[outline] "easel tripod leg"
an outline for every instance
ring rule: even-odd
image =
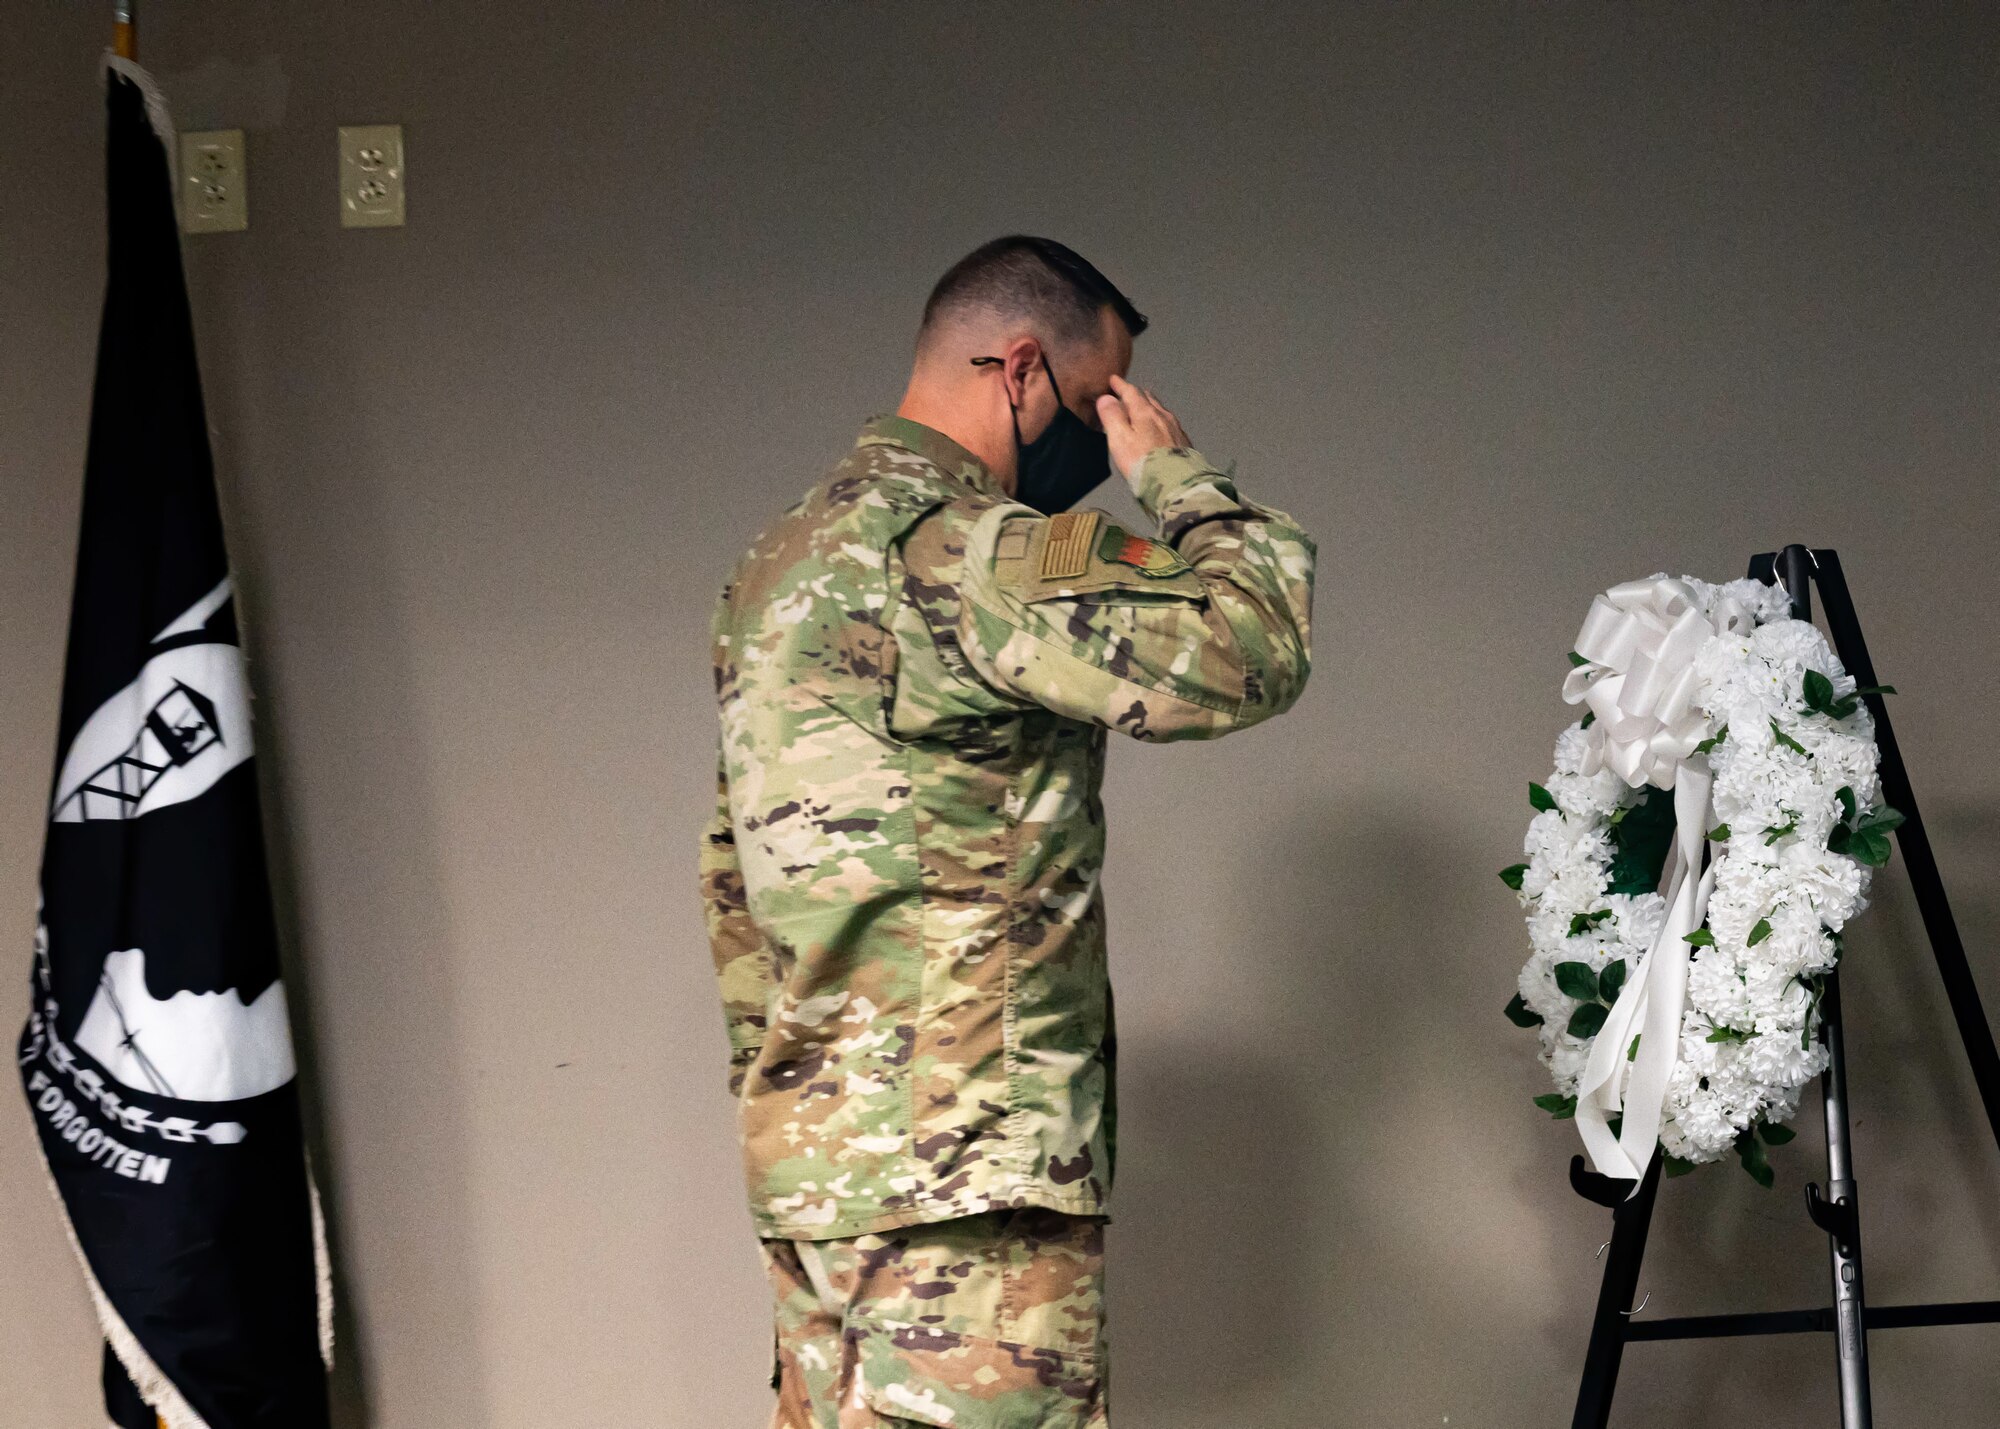
[[[1864,697],[1875,718],[1883,797],[1906,817],[1896,836],[1908,877],[1996,1143],[2000,1143],[2000,1056],[1950,906],[1883,697],[1871,695]],[[1878,682],[1837,554],[1830,550],[1813,553],[1827,625],[1843,663],[1860,686],[1871,686]]]
[[[1828,973],[1823,996],[1823,1031],[1831,1061],[1822,1079],[1829,1178],[1828,1205],[1812,1196],[1814,1220],[1828,1230],[1842,1429],[1873,1429],[1867,1352],[1858,1205],[1851,1147],[1845,1071],[1844,1037],[1837,973]]]
[[[1847,1098],[1843,1021],[1837,970],[1825,975],[1822,999],[1822,1035],[1830,1056],[1822,1081],[1829,1186],[1825,1198],[1809,1187],[1808,1205],[1813,1221],[1828,1233],[1834,1310],[1841,1429],[1872,1429],[1858,1209]],[[1812,619],[1810,590],[1819,586],[1837,649],[1867,669],[1866,652],[1859,645],[1858,625],[1849,632],[1837,616],[1846,604],[1846,589],[1835,555],[1826,551],[1826,563],[1802,545],[1793,544],[1778,554],[1775,568],[1792,600],[1792,616],[1805,622]],[[1872,684],[1872,670],[1858,681]],[[1851,606],[1844,610],[1851,624]]]
[[[1636,1194],[1613,1207],[1613,1230],[1571,1429],[1607,1429],[1635,1294],[1663,1166],[1657,1151]]]

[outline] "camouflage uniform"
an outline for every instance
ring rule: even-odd
[[[870,418],[849,455],[753,543],[722,592],[712,630],[722,737],[716,812],[702,840],[701,878],[725,1012],[753,1221],[766,1240],[845,1241],[1015,1207],[1104,1216],[1114,1148],[1114,1031],[1098,885],[1104,834],[1099,794],[1108,730],[1151,741],[1221,736],[1289,708],[1306,680],[1314,543],[1285,514],[1244,501],[1232,481],[1191,448],[1158,448],[1140,466],[1137,496],[1161,526],[1159,542],[1125,532],[1096,510],[1046,517],[1009,499],[979,460],[939,431],[890,414]],[[990,1417],[925,1420],[984,1428],[1017,1420]],[[865,1344],[848,1357],[869,1374]]]
[[[886,1420],[971,1429],[1098,1429],[1108,1423],[1108,1346],[1103,1315],[1103,1221],[1031,1207],[996,1211],[848,1239],[760,1241],[777,1304],[777,1409],[771,1429],[872,1429]]]

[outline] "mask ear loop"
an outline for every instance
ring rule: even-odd
[[[1040,361],[1048,378],[1059,409],[1066,406],[1056,379],[1048,362],[1045,349],[1040,354]],[[970,365],[978,366],[991,365],[1004,367],[1004,358],[988,355],[969,359]]]
[[[1018,454],[1023,445],[1019,430],[1018,409],[1010,399],[1010,420],[1013,430],[1018,463]],[[1003,367],[1003,385],[1004,389],[1004,358],[988,355],[969,359],[970,364],[976,366],[992,365]]]

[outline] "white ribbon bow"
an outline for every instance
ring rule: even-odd
[[[1735,597],[1721,596],[1709,614],[1690,585],[1662,575],[1622,584],[1595,598],[1573,648],[1587,663],[1572,670],[1562,692],[1566,703],[1585,703],[1593,713],[1583,770],[1589,775],[1609,767],[1633,788],[1649,784],[1675,793],[1676,831],[1665,872],[1667,916],[1644,962],[1624,984],[1594,1042],[1578,1087],[1575,1121],[1595,1170],[1606,1176],[1640,1180],[1655,1150],[1670,1077],[1677,1062],[1690,949],[1685,937],[1703,923],[1714,874],[1698,872],[1710,814],[1711,773],[1697,747],[1713,733],[1711,719],[1695,703],[1695,657],[1711,637],[1750,632],[1755,615]],[[1622,1097],[1619,1083],[1635,1034],[1640,1041]],[[1615,1137],[1607,1122],[1622,1111],[1623,1121]]]

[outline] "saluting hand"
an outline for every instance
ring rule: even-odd
[[[1145,456],[1158,448],[1191,445],[1177,417],[1146,390],[1115,374],[1110,377],[1111,392],[1097,398],[1097,411],[1107,439],[1112,463],[1128,483],[1132,482]]]

